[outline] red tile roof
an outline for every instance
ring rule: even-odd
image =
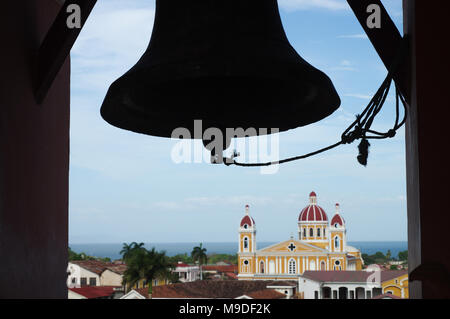
[[[367,280],[374,272],[360,271],[305,271],[302,276],[309,279],[320,282],[366,282]],[[381,283],[407,274],[407,271],[399,270],[395,271],[391,271],[380,271],[380,277]]]
[[[191,265],[186,264],[187,263],[179,262],[173,266],[178,267],[191,267]],[[192,267],[193,266],[195,265],[192,265]]]
[[[117,264],[115,265],[107,266],[106,270],[107,269],[120,275],[124,275],[122,274],[127,270],[127,266],[124,264]]]
[[[180,283],[154,287],[152,291],[152,298],[209,298],[207,299],[223,298],[230,299],[250,294],[257,291],[265,290],[268,285],[275,285],[278,283],[271,281],[244,281],[234,280],[214,281],[204,280],[202,281],[197,281],[185,283]]]
[[[267,286],[270,287],[297,287],[297,281],[273,281]]]
[[[271,289],[262,289],[264,290],[259,290],[248,294],[246,295],[254,299],[285,299],[286,297],[286,295],[275,290]]]
[[[119,288],[121,287],[105,286],[84,286],[86,287],[76,288],[68,288],[72,291],[78,294],[87,298],[88,299],[93,299],[112,296],[114,292],[114,288]]]
[[[139,289],[134,289],[134,290],[147,299],[149,299],[149,293],[148,288],[137,288]]]
[[[99,275],[107,268],[107,265],[116,266],[115,264],[109,264],[101,261],[93,260],[83,260],[79,261],[69,261],[72,263],[78,265],[83,268],[89,271]]]
[[[206,266],[202,266],[202,270],[205,271],[213,271],[229,273],[237,273],[238,269],[238,266],[236,265],[204,265]]]
[[[92,260],[83,260],[79,261],[71,261],[69,262],[75,264],[85,269],[98,275],[100,275],[107,269],[111,270],[112,271],[121,275],[126,271],[127,267],[125,264],[110,263],[102,262],[104,261]]]
[[[238,279],[238,278],[237,274],[228,272],[224,274],[226,275],[226,276],[232,279]]]

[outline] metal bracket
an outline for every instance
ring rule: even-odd
[[[381,59],[388,70],[392,70],[392,67],[402,46],[402,42],[403,38],[380,0],[347,0],[347,1],[360,23]],[[408,59],[403,59],[398,66],[397,70],[393,75],[393,77],[403,95],[408,103],[410,102],[410,87],[409,83],[410,75],[410,69],[407,63]],[[367,21],[370,15],[370,11],[367,9],[372,5],[377,5],[380,9],[380,14],[381,24],[380,28],[371,28]]]
[[[97,1],[98,0],[66,0],[62,5],[62,7],[42,43],[39,50],[37,60],[37,75],[35,89],[35,98],[38,104],[42,104],[53,82],[70,53],[72,48],[91,12]],[[80,8],[81,16],[81,24],[79,28],[69,28],[67,22],[70,10],[67,9],[72,5],[76,5]]]

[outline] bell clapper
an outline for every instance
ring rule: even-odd
[[[215,138],[212,139],[208,138],[202,140],[204,147],[211,152],[210,160],[212,164],[223,164],[225,159],[226,162],[233,162],[235,157],[239,156],[239,152],[238,154],[235,149],[231,158],[224,157],[224,151],[230,146],[231,142],[231,138],[225,137],[224,135],[223,140],[219,140]]]

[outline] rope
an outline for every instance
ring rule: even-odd
[[[234,165],[244,167],[259,167],[277,165],[307,158],[330,150],[345,144],[352,144],[354,141],[362,139],[358,147],[359,153],[357,159],[360,164],[366,166],[368,158],[370,144],[367,140],[374,139],[384,139],[396,137],[396,132],[406,123],[407,115],[406,101],[404,97],[393,79],[393,75],[405,53],[408,41],[404,38],[398,54],[392,66],[382,84],[367,106],[360,115],[356,115],[355,121],[342,133],[341,140],[329,146],[307,154],[276,161],[261,163],[241,163],[234,160],[238,153],[235,153],[232,158],[228,158],[224,159],[223,163],[228,166]],[[395,84],[396,106],[396,112],[395,121],[393,127],[386,132],[374,131],[371,127],[376,117],[382,109],[392,86],[393,81]],[[400,116],[400,102],[403,106],[404,110],[404,115],[402,120],[399,124]]]

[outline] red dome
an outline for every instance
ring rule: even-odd
[[[335,214],[332,219],[331,222],[331,226],[334,226],[336,223],[340,225],[341,226],[342,226],[344,225],[344,221],[342,217],[338,214]]]
[[[340,207],[339,203],[336,203],[335,208],[336,208],[336,212],[331,221],[331,226],[334,226],[336,223],[340,225],[340,226],[344,226],[345,221],[344,220],[340,215],[339,213],[340,209]]]
[[[241,221],[240,226],[242,227],[246,224],[250,227],[254,226],[255,224],[255,223],[252,217],[249,216],[249,205],[247,205],[245,206],[246,212],[246,216],[243,217]]]
[[[305,222],[306,221],[324,221],[322,222],[328,221],[327,216],[325,212],[321,207],[317,205],[317,201],[316,198],[317,196],[315,192],[311,192],[309,198],[310,196],[310,204],[302,210],[299,216],[299,221]]]
[[[299,221],[328,221],[327,216],[324,210],[319,206],[315,204],[314,205],[310,205],[304,208],[301,212],[299,216]]]
[[[255,223],[252,217],[251,217],[247,215],[241,220],[240,226],[242,227],[246,224],[251,227],[255,225]]]

